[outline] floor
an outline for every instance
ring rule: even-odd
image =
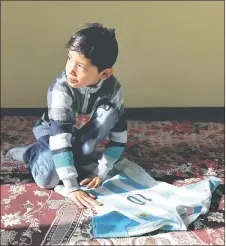
[[[199,181],[209,174],[221,178],[221,183],[213,195],[209,213],[201,216],[190,226],[188,231],[175,232],[158,231],[144,235],[140,237],[98,239],[92,238],[91,218],[93,211],[87,209],[83,210],[76,208],[71,201],[50,190],[41,189],[34,183],[29,174],[26,164],[20,162],[4,160],[3,155],[4,151],[12,146],[32,144],[35,140],[32,134],[32,126],[38,117],[2,117],[1,122],[1,216],[1,245],[46,245],[50,244],[71,245],[194,245],[224,245],[224,213],[225,209],[224,200],[225,189],[224,180],[225,175],[224,156],[224,124],[209,122],[174,122],[128,121],[128,141],[124,157],[142,166],[152,176],[156,179],[180,186]],[[61,231],[61,224],[68,225],[67,231]]]

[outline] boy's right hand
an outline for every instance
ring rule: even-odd
[[[99,206],[102,204],[95,200],[97,198],[94,195],[81,190],[77,190],[70,193],[70,198],[75,202],[78,207],[83,208],[91,208],[95,206]]]

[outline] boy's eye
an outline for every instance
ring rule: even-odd
[[[83,70],[85,70],[85,66],[84,68],[81,64],[78,64],[78,67]]]
[[[68,56],[68,60],[70,60],[72,58]]]

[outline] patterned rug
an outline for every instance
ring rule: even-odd
[[[224,125],[219,123],[185,122],[174,122],[128,121],[128,142],[124,157],[140,165],[157,180],[164,181],[179,186],[199,181],[210,174],[221,179],[221,183],[213,195],[209,213],[201,216],[190,226],[188,231],[163,232],[158,231],[144,235],[140,237],[100,239],[93,238],[92,233],[91,216],[96,212],[89,209],[82,210],[76,207],[70,199],[61,196],[53,191],[39,188],[33,181],[28,172],[26,164],[20,162],[3,160],[3,152],[10,147],[29,144],[35,141],[31,131],[37,117],[2,117],[1,122],[1,227],[1,245],[118,245],[224,245],[224,196],[225,192],[224,177],[225,168],[224,163]]]

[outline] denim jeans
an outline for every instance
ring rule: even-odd
[[[114,125],[118,119],[118,114],[116,110],[111,107],[99,107],[94,114],[90,121],[80,130],[74,132],[71,140],[74,159],[75,166],[80,177],[82,174],[82,166],[89,164],[93,161],[93,152],[96,145],[107,136]],[[41,130],[42,132],[47,133],[49,128],[50,128],[49,123],[43,121],[34,127],[33,132],[37,140],[37,142],[33,145],[25,152],[24,156],[28,163],[29,164],[30,172],[33,178],[37,185],[43,188],[54,188],[60,181],[54,164],[51,151],[49,145],[49,140],[50,134],[40,134]]]

